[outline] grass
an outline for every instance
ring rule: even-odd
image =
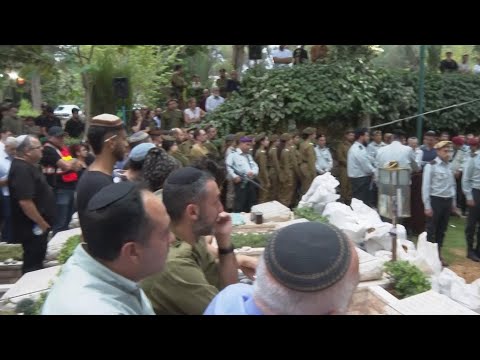
[[[269,236],[269,234],[259,234],[248,233],[244,234],[232,234],[232,242],[235,248],[240,248],[246,246],[254,248],[259,247],[265,247]]]
[[[466,245],[465,234],[466,220],[455,216],[456,217],[450,217],[448,228],[444,241],[442,255],[448,263],[452,263],[461,259],[465,259],[466,253]],[[454,227],[450,226],[453,225]]]
[[[0,248],[0,261],[4,261],[11,258],[12,259],[19,261],[21,261],[23,257],[23,250],[21,245],[20,244],[16,244],[14,245],[1,245]]]

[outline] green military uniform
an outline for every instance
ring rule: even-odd
[[[350,204],[352,197],[352,192],[350,180],[349,181],[347,170],[347,165],[348,151],[352,145],[349,141],[345,140],[338,146],[337,154],[338,168],[338,179],[340,183],[340,193],[341,197],[340,200],[347,204]]]
[[[156,315],[201,315],[220,289],[219,269],[212,254],[208,252],[205,240],[203,237],[193,246],[177,238],[175,242],[171,245],[164,270],[143,280],[140,285],[151,302]]]
[[[216,82],[216,86],[219,88],[220,96],[226,99],[227,95],[227,83],[228,79],[227,78],[221,79],[223,78],[219,78]]]
[[[298,189],[299,188],[301,179],[300,164],[300,155],[297,146],[298,145],[292,144],[289,149],[290,151],[289,153],[291,157],[291,161],[293,169],[294,174],[293,179],[293,189],[294,187],[292,194],[291,204],[296,204],[298,200],[297,188]]]
[[[190,161],[188,159],[181,151],[178,150],[174,152],[170,155],[174,158],[178,161],[179,161],[182,166],[184,167],[189,165],[190,163]]]
[[[308,140],[306,140],[301,143],[299,147],[300,163],[300,171],[301,175],[300,179],[301,185],[301,192],[303,196],[307,192],[316,176],[316,169],[315,165],[316,161],[316,157],[314,148],[314,144]],[[310,135],[315,133],[315,129],[311,128],[307,128],[303,130],[304,134]]]
[[[185,89],[187,88],[187,83],[182,75],[175,72],[172,76],[171,81],[172,89],[179,103],[180,110],[184,108],[185,101],[184,97],[185,93]]]
[[[285,147],[282,151],[279,160],[279,172],[278,174],[279,184],[278,201],[289,208],[292,204],[294,196],[295,190],[295,168],[294,161],[296,164],[296,155],[292,153],[291,147]],[[281,137],[282,140],[287,141],[291,138],[289,134],[283,134]]]
[[[215,144],[212,142],[208,140],[204,143],[204,146],[208,149],[208,153],[214,157],[214,159],[219,160],[220,158],[220,154]]]
[[[260,148],[256,151],[254,159],[258,166],[259,172],[257,178],[261,186],[267,190],[259,189],[258,196],[258,203],[264,203],[269,201],[270,184],[269,173],[267,163],[268,165],[268,155],[266,150]],[[254,141],[258,142],[265,138],[266,135],[264,133],[258,135]]]
[[[193,147],[194,143],[194,141],[190,139],[188,139],[180,144],[179,146],[178,144],[179,150],[182,154],[188,158],[190,155],[191,148]]]
[[[268,161],[267,163],[268,167],[268,171],[270,183],[270,188],[269,201],[278,200],[279,184],[279,179],[280,169],[278,156],[277,151],[278,151],[276,146],[272,145],[268,152]],[[271,139],[272,144],[277,140]]]
[[[183,127],[184,121],[183,112],[177,109],[173,110],[166,109],[168,110],[163,111],[161,116],[162,122],[162,129],[166,130],[170,130],[173,128],[179,128]]]
[[[208,149],[205,145],[195,144],[191,149],[190,154],[190,158],[193,160],[202,159],[200,158],[205,157],[210,154]]]

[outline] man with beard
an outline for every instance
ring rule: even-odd
[[[154,275],[144,280],[141,285],[152,304],[156,314],[184,314],[201,315],[211,301],[220,290],[227,286],[238,282],[238,267],[248,276],[252,278],[256,265],[256,259],[247,256],[235,255],[233,246],[231,242],[232,222],[230,215],[224,211],[220,199],[220,191],[212,175],[207,172],[191,167],[184,167],[170,174],[163,185],[163,201],[171,220],[171,228],[176,238],[171,246],[164,271]],[[214,235],[219,249],[207,244],[205,237],[208,235]]]
[[[86,209],[89,201],[100,189],[114,182],[112,175],[115,163],[124,159],[125,154],[127,147],[127,135],[121,119],[114,115],[108,114],[103,114],[92,118],[87,137],[95,155],[95,160],[84,173],[77,185],[76,203],[80,222],[82,222],[83,213]]]

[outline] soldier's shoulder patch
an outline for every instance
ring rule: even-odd
[[[361,145],[359,145],[359,149],[361,149],[362,151],[363,147],[362,145]]]
[[[428,163],[431,165],[435,165],[436,164],[436,160],[433,160]]]

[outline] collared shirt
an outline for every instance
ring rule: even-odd
[[[331,171],[333,165],[333,161],[332,156],[329,149],[327,147],[321,148],[318,146],[314,147],[316,158],[316,162],[315,164],[317,172],[323,174],[323,173]]]
[[[8,177],[9,172],[13,158],[5,153],[4,151],[0,151],[0,180],[6,180]],[[9,192],[8,183],[6,186],[2,186],[2,192],[4,196],[8,197],[10,193]]]
[[[130,315],[154,315],[151,304],[138,284],[114,272],[96,260],[84,250],[85,244],[79,244],[71,257],[61,269],[61,274],[49,293],[42,310],[42,315],[68,315],[72,314],[85,315],[113,315],[117,314]]]
[[[367,147],[367,151],[372,158],[375,159],[376,156],[379,149],[387,145],[383,142],[383,141],[378,144],[374,141],[371,141]]]
[[[226,100],[223,98],[224,97],[211,95],[211,96],[208,97],[206,101],[206,110],[207,112],[212,111],[224,102]]]
[[[467,154],[462,148],[458,149],[453,149],[453,154],[451,162],[451,167],[453,172],[459,171],[462,172],[464,167],[467,160]]]
[[[292,51],[288,49],[285,49],[281,50],[279,49],[272,52],[272,58],[277,58],[282,59],[287,58],[291,58],[294,56],[293,55]],[[287,67],[291,65],[291,64],[274,63],[274,67],[276,68]]]
[[[155,116],[153,119],[156,125],[157,130],[158,129],[161,129],[161,118],[159,116]]]
[[[465,165],[463,174],[462,179],[462,189],[465,195],[467,200],[473,200],[472,189],[480,190],[480,156],[477,155],[469,158]]]
[[[253,286],[245,284],[239,283],[238,284],[234,284],[227,287],[218,294],[214,298],[205,311],[203,315],[263,315],[259,308],[256,305],[253,298]]]
[[[201,315],[218,292],[220,288],[220,279],[218,266],[213,256],[208,250],[204,238],[200,238],[193,246],[177,238],[175,242],[171,245],[164,270],[157,274],[151,276],[141,282],[141,286],[152,303],[156,315]]]
[[[228,176],[231,180],[239,176],[245,176],[249,171],[253,172],[254,176],[258,176],[259,169],[257,164],[250,153],[244,153],[240,151],[240,152],[231,153],[227,159],[227,166]]]
[[[400,167],[405,168],[412,170],[418,170],[418,166],[415,158],[415,154],[412,148],[408,146],[403,145],[398,141],[393,141],[392,143],[384,147],[379,150],[375,159],[377,167],[382,168],[390,161],[397,161]]]
[[[413,150],[415,155],[415,160],[419,169],[420,167],[421,169],[422,165],[423,151],[419,148],[418,147]]]
[[[374,168],[372,164],[369,156],[365,146],[357,141],[353,143],[353,144],[348,151],[347,162],[347,171],[348,177],[352,178],[356,178],[370,176],[374,172]]]
[[[422,198],[425,209],[431,209],[430,197],[432,196],[444,198],[453,198],[453,206],[456,206],[456,182],[449,163],[444,161],[437,157],[433,162],[428,164],[424,167],[422,185]]]

